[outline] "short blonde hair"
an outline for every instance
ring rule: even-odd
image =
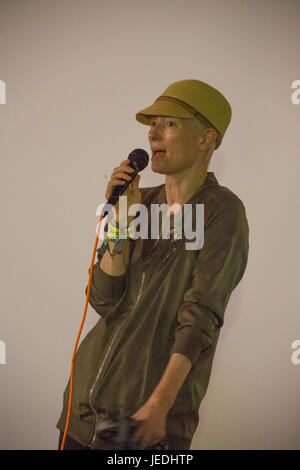
[[[199,132],[203,132],[201,131],[207,128],[207,125],[203,123],[205,122],[200,121],[200,119],[196,117],[192,118],[192,120],[194,124],[195,128],[199,130]]]
[[[213,128],[213,126],[211,126],[203,121],[196,117],[192,118],[192,120],[195,127],[199,132],[200,135],[204,129]],[[217,138],[212,146],[212,147],[214,151],[217,143]]]

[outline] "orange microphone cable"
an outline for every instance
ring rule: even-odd
[[[90,268],[89,273],[88,289],[87,291],[86,300],[83,317],[81,323],[73,353],[72,360],[70,379],[70,386],[69,397],[68,410],[64,433],[62,441],[60,450],[64,450],[64,447],[68,429],[70,416],[72,396],[73,386],[74,365],[76,353],[80,337],[85,320],[89,297],[91,281],[95,256],[98,243],[98,239],[100,227],[100,223],[104,216],[102,215],[99,219],[97,228],[96,233],[96,238],[94,246],[93,254]]]

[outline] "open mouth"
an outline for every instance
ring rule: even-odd
[[[153,152],[153,157],[158,157],[162,156],[167,152],[163,150],[158,150]]]

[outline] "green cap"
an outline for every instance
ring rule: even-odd
[[[137,121],[146,125],[150,125],[150,116],[168,116],[182,118],[189,118],[196,117],[209,127],[216,129],[218,136],[216,140],[216,150],[220,145],[226,130],[231,120],[232,111],[229,103],[223,95],[215,88],[199,80],[187,79],[185,80],[177,81],[168,86],[164,92],[156,99],[152,105],[140,111],[136,114]]]

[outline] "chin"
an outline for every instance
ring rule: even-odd
[[[163,174],[165,174],[163,170],[164,169],[161,169],[152,164],[151,167],[152,171],[156,173]]]

